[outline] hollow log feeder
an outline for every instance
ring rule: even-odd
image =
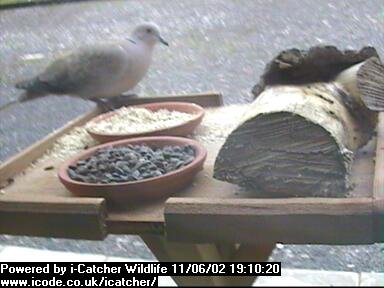
[[[345,197],[348,189],[354,187],[349,178],[355,152],[370,140],[376,129],[378,111],[382,111],[384,107],[384,69],[374,48],[366,47],[358,51],[341,51],[332,46],[310,48],[308,51],[293,49],[282,52],[268,64],[260,82],[254,87],[252,92],[256,98],[237,126],[228,137],[220,150],[215,162],[214,173],[215,178],[264,192],[269,197],[304,197],[308,196],[323,197]]]

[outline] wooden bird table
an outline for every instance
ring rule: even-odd
[[[384,115],[380,115],[377,138],[359,152],[354,163],[352,176],[355,187],[350,193],[348,198],[301,198],[279,199],[261,198],[257,191],[248,191],[231,184],[212,179],[213,163],[219,148],[216,144],[208,146],[208,157],[204,170],[199,173],[193,185],[167,199],[140,205],[108,206],[102,198],[82,198],[73,196],[59,181],[56,175],[56,168],[60,163],[56,160],[39,161],[33,166],[33,162],[51,148],[55,140],[77,126],[81,126],[101,111],[95,110],[69,123],[64,127],[26,149],[0,166],[0,181],[3,185],[0,196],[0,233],[4,234],[101,240],[108,234],[138,234],[160,261],[267,261],[277,242],[289,244],[327,244],[331,245],[372,244],[383,240],[382,218],[384,209]],[[254,277],[173,277],[179,285],[247,286],[254,282]],[[187,101],[194,102],[206,107],[222,105],[222,97],[218,92],[192,95],[149,98],[138,98],[129,100],[129,104],[133,104],[162,101]]]

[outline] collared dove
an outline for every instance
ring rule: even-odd
[[[168,44],[160,35],[159,29],[156,24],[149,23],[145,23],[137,26],[133,31],[130,38],[117,42],[83,47],[59,58],[49,64],[47,68],[40,74],[29,80],[20,82],[15,85],[16,88],[27,90],[25,94],[19,101],[24,101],[49,94],[66,94],[92,100],[98,102],[99,99],[117,96],[135,87],[145,75],[151,63],[153,49],[156,43],[160,42],[168,46]]]

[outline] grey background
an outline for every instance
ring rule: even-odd
[[[28,77],[41,70],[55,54],[88,43],[94,43],[127,37],[131,28],[142,20],[155,22],[162,28],[163,36],[171,43],[170,47],[157,47],[152,67],[148,75],[135,91],[142,95],[161,95],[216,90],[223,92],[226,104],[250,102],[250,90],[257,80],[265,64],[280,50],[293,47],[305,48],[318,44],[332,44],[342,48],[359,48],[365,45],[373,45],[382,54],[384,14],[384,0],[346,0],[342,1],[308,0],[194,0],[186,1],[152,0],[138,1],[116,1],[84,2],[68,4],[6,10],[0,11],[0,106],[18,97],[19,92],[12,87],[15,82]],[[4,160],[61,126],[69,120],[91,108],[93,104],[79,99],[52,96],[21,105],[16,105],[0,112],[0,159]],[[278,246],[272,258],[283,262],[283,267],[293,267],[331,270],[382,271],[381,245],[340,247],[336,246]],[[47,249],[84,252],[121,256],[154,258],[138,237],[128,236],[110,236],[103,242],[79,241],[22,237],[0,236],[0,245],[17,245]]]

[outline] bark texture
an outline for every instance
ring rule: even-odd
[[[242,118],[236,129],[229,135],[219,153],[215,163],[214,172],[215,178],[250,188],[268,192],[271,197],[309,196],[332,197],[343,197],[351,185],[349,178],[355,152],[367,143],[374,133],[377,122],[377,112],[383,104],[380,93],[384,90],[382,77],[379,73],[383,68],[374,48],[367,47],[357,51],[341,51],[331,46],[311,48],[307,51],[293,49],[282,52],[268,64],[260,82],[254,87],[253,92],[256,98]]]

